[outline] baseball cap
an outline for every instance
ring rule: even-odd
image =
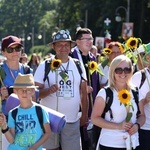
[[[11,36],[8,36],[2,39],[2,46],[1,47],[3,52],[6,48],[12,47],[10,46],[17,44],[23,47],[23,44],[22,46],[21,41],[18,37],[10,35]]]

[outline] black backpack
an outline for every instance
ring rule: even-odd
[[[104,118],[106,113],[109,111],[110,115],[110,118],[113,119],[113,115],[112,112],[111,107],[113,100],[113,93],[111,89],[109,88],[111,87],[104,87],[104,88],[106,92],[106,101],[104,110],[102,116]],[[138,98],[139,92],[138,94],[138,89],[136,86],[136,90],[131,89],[133,90],[131,90],[133,94],[135,101],[136,104],[138,109],[137,113],[137,117],[140,113],[140,112],[138,104],[139,103]]]
[[[36,105],[35,107],[37,116],[38,116],[38,119],[41,127],[43,131],[44,132],[45,132],[43,124],[43,114],[41,106]],[[18,107],[17,107],[13,109],[12,112],[12,116],[15,121],[16,121],[16,117],[18,112]]]
[[[48,59],[45,61],[45,72],[43,80],[45,83],[46,79],[48,83],[50,86],[49,81],[48,75],[50,71],[50,64],[52,60],[52,58]],[[73,58],[74,61],[77,67],[77,68],[82,80],[86,80],[82,77],[82,71],[80,61],[77,59]]]

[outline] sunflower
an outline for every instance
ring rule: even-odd
[[[105,55],[110,55],[112,52],[113,51],[109,48],[105,48],[104,47],[103,52]]]
[[[51,62],[50,66],[52,71],[53,71],[59,68],[61,64],[62,63],[60,59],[53,59]]]
[[[96,62],[94,61],[90,61],[88,64],[88,68],[93,71],[95,71],[96,70],[98,66]]]
[[[101,75],[104,76],[103,72],[101,70],[98,66],[97,62],[93,61],[89,61],[91,62],[88,62],[87,66],[91,75],[96,71]]]
[[[135,49],[139,46],[138,45],[139,40],[138,39],[134,37],[130,37],[127,41],[126,44],[131,50]]]
[[[125,49],[124,51],[124,48],[122,44],[118,43],[118,47],[119,47],[121,53],[124,53]]]
[[[122,102],[125,106],[130,105],[130,103],[131,95],[129,91],[125,89],[121,90],[118,92],[118,97],[122,105]]]

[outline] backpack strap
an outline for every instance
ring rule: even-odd
[[[146,78],[145,72],[143,68],[141,71],[142,78],[141,76],[141,82],[139,88],[139,90],[142,86]]]
[[[16,117],[18,112],[18,108],[16,108],[12,110],[12,117],[15,121],[16,123]]]
[[[138,106],[139,100],[139,92],[137,86],[135,90],[131,89],[132,92],[135,100],[135,102],[137,106],[138,111],[137,112],[137,118],[140,113],[139,104]]]
[[[30,67],[27,65],[23,65],[24,74],[30,74]]]
[[[82,77],[82,73],[81,64],[79,60],[75,58],[73,58],[73,60],[75,63],[77,67],[77,68],[82,80],[86,80]]]
[[[36,105],[35,107],[37,116],[38,118],[38,120],[43,131],[44,132],[45,132],[43,124],[43,114],[41,106]],[[15,108],[12,112],[12,116],[15,121],[16,124],[16,117],[18,112],[18,108]]]
[[[36,107],[35,105],[36,111],[40,125],[44,133],[45,133],[44,127],[43,124],[43,114],[41,106],[36,105]]]
[[[49,87],[50,85],[48,75],[50,71],[50,63],[52,59],[51,57],[49,60],[48,58],[45,62],[45,66],[44,75],[43,81],[45,82],[47,80]]]
[[[109,111],[110,115],[110,118],[113,119],[113,115],[112,112],[111,107],[113,100],[113,91],[109,88],[111,87],[104,87],[104,88],[106,92],[106,99],[105,106],[102,116],[104,118],[106,113]]]

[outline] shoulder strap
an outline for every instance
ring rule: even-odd
[[[43,130],[43,132],[45,132],[43,124],[43,114],[41,106],[36,105],[36,107],[35,105],[36,111],[40,125]]]
[[[47,79],[49,85],[49,80],[48,75],[50,71],[50,63],[52,59],[50,59],[52,58],[48,59],[45,61],[45,65],[44,76],[43,81],[45,82]]]
[[[141,76],[141,82],[139,88],[139,90],[142,86],[146,78],[145,72],[143,68],[141,71],[142,78]]]
[[[137,106],[138,111],[137,112],[137,117],[140,113],[140,111],[138,103],[139,103],[139,92],[137,87],[136,86],[136,90],[131,89],[132,92],[135,100],[135,102]]]
[[[18,108],[14,108],[16,109],[12,110],[12,117],[16,122],[17,111],[18,113]]]
[[[110,114],[110,118],[113,119],[113,116],[111,108],[112,103],[113,99],[113,93],[111,89],[109,88],[111,87],[104,87],[104,88],[106,92],[106,100],[105,107],[103,112],[102,117],[105,117],[106,112],[110,111],[109,112]]]
[[[75,58],[73,58],[74,61],[77,67],[77,68],[82,80],[86,80],[82,77],[82,73],[81,64],[79,60]]]
[[[24,74],[29,74],[30,72],[30,67],[27,65],[23,65]]]

